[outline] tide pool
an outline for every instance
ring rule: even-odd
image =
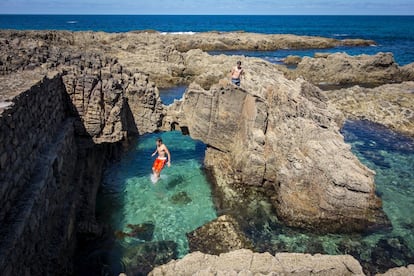
[[[158,254],[155,259],[162,255],[176,258],[181,257],[188,253],[189,249],[186,233],[190,232],[216,218],[216,213],[212,199],[211,190],[203,170],[202,162],[204,158],[205,145],[175,131],[141,136],[134,147],[118,162],[114,163],[107,168],[102,187],[98,197],[97,207],[98,213],[98,220],[102,223],[109,225],[116,238],[115,242],[110,250],[109,257],[113,272],[122,272],[122,267],[129,267],[141,266],[145,255]],[[155,149],[155,140],[160,136],[171,152],[172,160],[171,167],[165,167],[161,174],[161,179],[155,184],[150,180],[152,164],[155,158],[151,156]]]

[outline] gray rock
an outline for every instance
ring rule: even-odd
[[[399,267],[390,269],[384,273],[380,274],[376,274],[376,276],[410,276],[414,275],[414,265],[409,265],[406,267]]]
[[[171,261],[170,263],[157,267],[148,274],[152,276],[163,275],[167,276],[170,275],[361,275],[365,275],[358,261],[351,256],[345,255],[332,256],[316,254],[316,255],[293,253],[279,253],[273,256],[268,253],[254,253],[249,250],[243,249],[227,253],[221,254],[219,256],[209,255],[198,252],[191,253],[180,260]]]
[[[206,143],[209,147],[206,153],[205,163],[212,171],[221,194],[227,196],[227,202],[239,200],[239,196],[249,192],[249,187],[263,187],[271,198],[279,217],[286,223],[292,226],[317,229],[321,231],[349,231],[362,230],[379,225],[387,225],[388,221],[381,209],[381,201],[375,194],[373,172],[361,164],[345,143],[338,129],[343,120],[342,114],[325,104],[326,98],[319,89],[303,80],[289,81],[273,66],[262,61],[246,59],[244,63],[249,69],[243,80],[240,88],[228,83],[225,79],[219,80],[217,84],[208,84],[206,89],[196,83],[190,85],[181,101],[170,106],[164,118],[164,125],[166,129],[173,124],[187,127],[191,136]],[[202,53],[192,52],[193,58],[207,63],[216,61],[217,57],[209,57]],[[221,57],[223,64],[232,58]],[[209,70],[198,77],[209,75]],[[211,70],[216,71],[212,65]]]
[[[304,57],[297,67],[295,71],[290,74],[292,78],[302,77],[311,82],[318,85],[348,85],[353,84],[374,85],[378,85],[412,80],[409,74],[410,70],[407,66],[403,71],[394,60],[392,53],[381,53],[371,56],[366,55],[350,56],[345,53],[334,53],[332,54],[314,56],[316,58]]]

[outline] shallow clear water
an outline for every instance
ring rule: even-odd
[[[202,164],[206,145],[183,135],[179,132],[173,131],[171,132],[144,135],[140,137],[135,147],[124,156],[122,160],[111,165],[106,171],[103,185],[98,197],[98,219],[103,223],[110,225],[118,238],[112,248],[112,261],[113,270],[120,269],[116,267],[121,261],[124,266],[132,266],[137,262],[135,248],[147,243],[149,247],[147,251],[154,251],[153,245],[159,242],[168,241],[169,250],[176,248],[176,255],[170,251],[171,256],[181,257],[188,253],[187,233],[216,218],[216,213],[211,195],[211,190],[203,170]],[[171,167],[165,167],[161,174],[161,179],[154,185],[151,180],[151,169],[154,159],[151,155],[155,148],[155,141],[156,137],[161,137],[171,152],[172,160]],[[154,252],[143,252],[143,254],[154,254]],[[155,252],[159,254],[165,254],[165,252]],[[161,246],[164,251],[165,247]]]

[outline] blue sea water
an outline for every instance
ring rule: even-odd
[[[238,16],[212,15],[197,16],[191,15],[64,15],[0,15],[0,29],[37,30],[55,30],[125,32],[133,30],[142,30],[151,29],[163,32],[195,32],[218,31],[241,31],[271,34],[290,34],[320,36],[342,39],[349,38],[360,38],[374,40],[379,44],[375,47],[338,48],[324,51],[343,51],[353,55],[360,54],[374,54],[378,52],[392,52],[397,62],[402,65],[414,62],[414,16],[252,16],[242,15]],[[250,56],[260,56],[272,61],[278,61],[289,54],[310,55],[321,50],[293,51],[284,51],[258,52],[247,52],[241,53]]]

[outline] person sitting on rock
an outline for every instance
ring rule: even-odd
[[[238,86],[240,86],[240,84],[241,78],[244,73],[244,72],[241,66],[241,61],[237,61],[237,66],[233,67],[232,71],[231,72],[231,79],[232,83]]]

